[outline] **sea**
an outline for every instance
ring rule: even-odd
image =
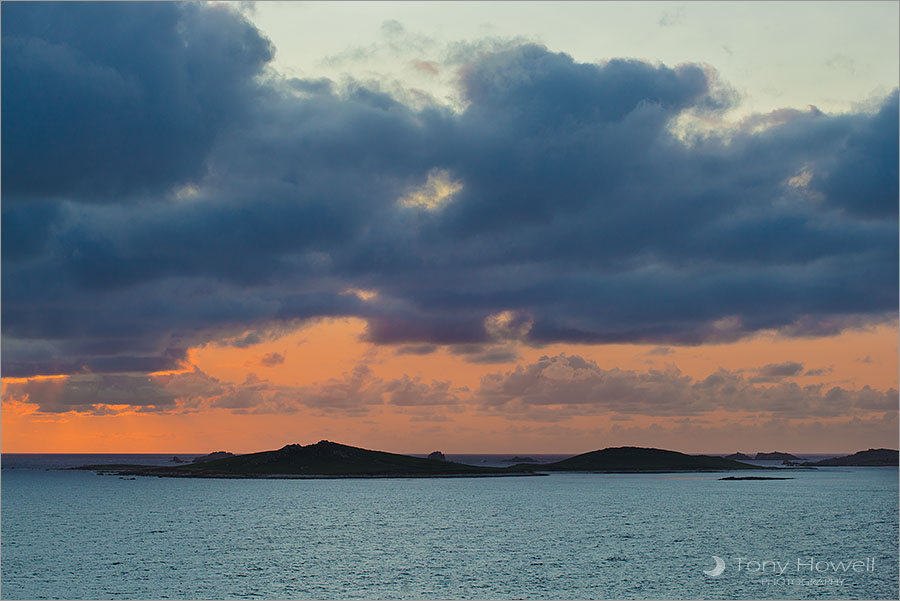
[[[542,477],[285,480],[235,480],[128,477],[62,469],[86,464],[125,463],[173,466],[172,455],[2,455],[0,465],[0,599],[860,599],[898,599],[898,471],[896,467],[837,467],[767,473],[790,480],[722,481],[723,473],[635,474],[557,473]],[[482,465],[503,465],[515,455],[448,455],[447,459]],[[543,463],[566,456],[526,455]]]

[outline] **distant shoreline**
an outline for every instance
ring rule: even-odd
[[[245,479],[375,478],[466,477],[508,477],[542,475],[548,472],[587,473],[673,473],[716,472],[738,470],[764,470],[768,468],[717,457],[688,455],[669,450],[635,447],[616,447],[586,453],[551,463],[518,463],[505,467],[462,464],[450,461],[439,451],[435,451],[426,458],[370,450],[323,440],[306,446],[298,444],[287,445],[280,449],[244,455],[234,455],[225,451],[218,451],[194,459],[188,463],[174,456],[177,466],[144,466],[132,464],[89,464],[76,468],[123,476],[187,477]]]
[[[638,447],[613,447],[567,457],[540,455],[514,458],[531,460],[510,465],[509,455],[445,455],[437,450],[426,457],[374,451],[322,440],[307,446],[292,444],[277,450],[238,455],[221,450],[206,455],[126,454],[7,454],[2,464],[3,470],[21,468],[89,470],[102,474],[132,477],[145,476],[187,478],[258,479],[424,478],[429,477],[511,477],[545,475],[549,473],[626,474],[709,473],[736,471],[807,470],[833,466],[860,467],[897,466],[898,451],[889,449],[871,449],[850,455],[815,461],[805,461],[797,456],[775,452],[758,455],[789,456],[797,461],[785,461],[753,459],[742,461],[720,456],[691,455],[669,450]],[[54,462],[53,457],[66,459]]]
[[[78,456],[82,455],[109,456],[133,456],[137,457],[156,456],[175,456],[189,458],[207,455],[208,451],[203,452],[197,451],[188,452],[170,451],[128,452],[109,451],[33,452],[3,451],[0,456]],[[578,452],[549,452],[543,453],[531,452],[527,453],[497,452],[470,452],[446,452],[446,456],[469,457],[496,457],[500,462],[507,458],[518,456],[526,457],[550,457],[567,458],[582,454]],[[813,453],[796,452],[792,453],[801,458],[823,458],[845,456],[851,454],[850,452],[817,452]],[[713,457],[726,457],[734,452],[690,452],[685,454],[696,456],[701,455]],[[415,452],[398,453],[408,456],[425,458],[429,453]],[[252,453],[257,451],[251,451],[247,453],[234,453],[238,456]]]

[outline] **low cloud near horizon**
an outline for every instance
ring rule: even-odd
[[[241,383],[223,382],[196,369],[190,372],[149,376],[89,374],[53,379],[9,383],[6,387],[6,398],[35,406],[42,413],[78,412],[105,415],[134,410],[178,413],[209,409],[225,409],[237,413],[293,413],[303,408],[331,416],[363,416],[377,406],[418,407],[420,414],[441,413],[453,408],[548,423],[565,421],[578,416],[605,415],[614,419],[641,416],[670,418],[703,416],[718,412],[785,419],[825,419],[877,414],[887,417],[896,415],[898,390],[879,391],[867,386],[855,389],[817,384],[804,385],[781,381],[787,375],[771,380],[720,369],[703,378],[689,377],[672,365],[664,370],[651,369],[644,372],[600,368],[597,363],[577,355],[542,356],[537,362],[484,375],[476,391],[452,387],[451,381],[425,381],[407,376],[388,380],[378,377],[368,365],[362,363],[340,376],[302,386],[277,385],[252,373]],[[789,368],[766,366],[755,371],[802,374],[803,366],[794,362]]]

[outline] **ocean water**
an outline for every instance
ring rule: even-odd
[[[0,596],[5,599],[180,599],[265,598],[302,599],[648,599],[898,599],[898,473],[896,468],[828,468],[784,472],[784,481],[719,481],[724,474],[632,475],[558,474],[542,477],[423,479],[242,480],[139,478],[133,480],[81,471],[46,470],[61,460],[3,456]],[[703,573],[716,565],[713,555],[722,559],[725,569],[717,577]]]

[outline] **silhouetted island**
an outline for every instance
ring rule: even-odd
[[[782,461],[786,460],[797,461],[803,461],[799,458],[789,453],[780,452],[776,452],[766,453],[758,452],[755,457],[755,460],[771,460]]]
[[[764,468],[722,458],[701,455],[695,456],[659,449],[632,447],[607,448],[547,464],[522,463],[506,467],[477,466],[363,449],[323,440],[315,444],[304,446],[297,444],[288,445],[278,450],[239,455],[201,462],[175,466],[89,465],[76,469],[88,469],[121,475],[138,475],[168,477],[261,478],[400,477],[501,476],[537,475],[553,471],[619,473],[653,473],[744,470]]]
[[[752,460],[753,458],[741,452],[737,452],[723,457],[726,459],[742,461]]]
[[[514,456],[515,457],[502,459],[501,461],[505,463],[538,463],[535,459],[530,457],[526,457]]]
[[[801,465],[808,466],[857,466],[861,467],[872,466],[898,466],[898,450],[881,448],[879,449],[869,449],[864,451],[860,451],[851,455],[838,457],[812,462],[806,462]]]
[[[527,466],[550,471],[574,471],[616,473],[649,472],[660,473],[673,472],[722,471],[730,470],[765,469],[761,467],[719,457],[702,455],[690,455],[673,451],[652,448],[630,447],[618,447],[599,450],[579,455],[560,461],[543,465],[521,464],[511,467],[520,468]]]
[[[231,456],[178,466],[133,466],[95,465],[81,468],[125,475],[138,475],[168,477],[260,478],[399,477],[496,476],[539,475],[529,468],[516,469],[473,466],[442,460],[428,459],[359,448],[323,440],[317,443],[308,445],[291,444],[277,450]]]
[[[730,476],[728,477],[719,478],[719,480],[726,481],[733,481],[756,480],[789,480],[794,478],[786,477],[776,477],[754,476],[746,476],[740,477]]]

